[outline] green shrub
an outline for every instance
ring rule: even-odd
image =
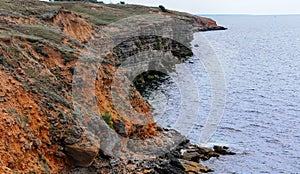
[[[113,123],[111,113],[109,111],[105,111],[104,115],[102,117],[103,119],[110,128],[113,128]]]
[[[167,41],[166,39],[162,39],[161,43],[164,47],[166,45]]]
[[[135,44],[140,50],[142,46],[142,43],[140,42],[135,42]]]
[[[162,12],[168,12],[164,6],[160,5],[159,4],[159,8],[160,8]]]

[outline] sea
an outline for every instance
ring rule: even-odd
[[[235,151],[236,155],[223,156],[199,162],[214,169],[214,173],[300,173],[300,21],[300,16],[294,15],[273,15],[267,16],[245,15],[217,15],[215,16],[208,16],[229,29],[223,31],[195,32],[192,44],[194,56],[177,66],[175,71],[165,78],[155,90],[149,90],[145,96],[152,107],[156,122],[163,127],[176,129],[189,138],[193,144],[210,147],[214,145],[228,146],[230,150]]]

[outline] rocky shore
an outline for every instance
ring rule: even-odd
[[[108,157],[104,158],[98,158],[94,161],[93,165],[87,168],[75,168],[70,172],[74,174],[89,173],[135,173],[139,174],[146,173],[153,174],[157,173],[162,174],[172,174],[177,173],[181,174],[190,173],[202,173],[213,172],[214,170],[206,166],[201,165],[201,161],[206,161],[213,157],[217,158],[223,155],[234,155],[235,153],[228,150],[228,147],[214,146],[214,150],[209,148],[201,147],[189,143],[189,140],[184,137],[174,130],[170,130],[164,129],[163,131],[174,134],[181,139],[180,144],[173,148],[167,151],[163,154],[152,159],[134,160],[122,160]]]
[[[166,73],[173,71],[175,64],[179,63],[193,55],[190,46],[194,31],[221,30],[226,28],[217,25],[215,21],[185,13],[170,11],[163,11],[157,7],[147,7],[134,5],[108,4],[77,2],[7,1],[0,1],[0,138],[0,173],[187,173],[208,172],[213,170],[200,164],[198,160],[207,160],[212,157],[217,157],[221,154],[234,154],[225,147],[216,146],[213,150],[196,146],[189,143],[187,139],[174,130],[166,130],[156,125],[153,119],[150,106],[131,83],[134,76],[142,72],[157,68],[162,70]],[[144,62],[151,63],[144,66]]]

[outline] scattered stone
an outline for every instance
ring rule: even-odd
[[[63,147],[59,145],[58,148],[59,151],[61,151],[65,149]]]
[[[23,136],[22,139],[21,137],[19,141],[22,143],[28,142],[27,141]]]
[[[41,147],[42,143],[40,139],[37,138],[33,140],[33,146],[37,149],[39,149]]]
[[[118,159],[111,159],[109,162],[112,167],[117,166],[120,162],[120,160]]]
[[[6,120],[6,124],[7,126],[11,126],[11,120]]]
[[[61,158],[67,157],[66,156],[63,152],[59,151],[57,151],[56,153],[55,151],[55,156]]]
[[[61,124],[66,124],[68,122],[64,119],[61,119],[59,120]]]
[[[32,148],[32,144],[34,143],[30,142],[28,143],[26,143],[24,147],[26,150],[31,150]]]

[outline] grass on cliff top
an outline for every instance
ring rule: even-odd
[[[155,12],[155,8],[146,7],[146,6],[135,5],[131,5],[109,4],[100,4],[81,2],[54,2],[53,5],[59,5],[64,7],[74,12],[75,13],[79,14],[86,19],[96,25],[106,25],[131,16],[136,15],[149,14],[151,10]]]
[[[161,10],[157,7],[149,7],[140,5],[124,4],[106,4],[83,2],[72,2],[68,1],[52,2],[44,2],[35,0],[31,1],[27,0],[13,1],[8,1],[0,0],[0,14],[8,14],[12,16],[20,16],[27,17],[31,15],[38,17],[40,17],[48,13],[52,13],[59,10],[62,6],[85,18],[89,21],[95,25],[106,25],[128,17],[136,15],[151,14],[151,12],[157,12]],[[176,11],[169,11],[175,14],[183,15],[185,13],[174,12]]]
[[[7,14],[11,16],[20,17],[27,17],[30,15],[37,15],[49,12],[51,12],[60,8],[59,6],[55,6],[48,4],[50,3],[34,0],[31,1],[27,0],[10,1],[8,0],[0,0],[0,15]]]

